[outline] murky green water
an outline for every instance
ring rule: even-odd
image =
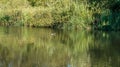
[[[120,67],[120,32],[101,32],[96,31],[92,32],[88,31],[70,31],[66,32],[62,31],[56,31],[49,29],[30,28],[16,27],[0,27],[0,67]]]

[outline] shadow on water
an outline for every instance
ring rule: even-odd
[[[95,45],[94,46],[90,46],[89,52],[90,54],[92,67],[119,67],[120,66],[119,62],[120,64],[120,52],[119,54],[120,50],[119,48],[120,46],[120,40],[119,42],[120,38],[119,39],[120,35],[120,32],[99,32],[97,31],[93,33],[94,38],[94,42],[91,43]]]
[[[120,32],[104,32],[96,31],[92,32],[84,31],[57,31],[50,29],[29,28],[19,27],[10,27],[8,28],[4,27],[0,27],[0,67],[119,67],[120,65],[120,51],[119,47],[120,41],[119,43],[120,38],[119,37]]]

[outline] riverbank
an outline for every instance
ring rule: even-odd
[[[52,11],[48,8],[36,8],[29,7],[25,8],[20,8],[22,9],[18,8],[14,9],[13,7],[13,9],[9,9],[1,10],[1,16],[0,17],[1,25],[5,26],[3,25],[7,26],[5,25],[9,26],[13,25],[18,26],[22,26],[20,25],[25,26],[49,26],[52,22],[52,18],[50,12]]]
[[[37,6],[31,6],[31,0],[30,2],[26,0],[22,1],[24,2],[22,5],[22,2],[18,0],[19,1],[14,0],[11,2],[3,1],[2,7],[0,9],[0,25],[5,26],[20,26],[37,27],[43,27],[60,28],[62,29],[67,28],[86,28],[88,24],[92,21],[92,12],[90,12],[87,8],[88,4],[87,6],[86,2],[81,2],[81,4],[76,3],[78,2],[72,1],[72,2],[69,0],[63,1],[65,0],[58,1],[46,2],[46,4]],[[17,5],[16,3],[17,1]]]
[[[48,0],[42,1],[35,1],[35,2],[31,0],[22,0],[24,1],[18,0],[19,1],[14,0],[10,1],[3,0],[1,1],[0,2],[0,25],[3,26],[19,26],[36,27],[44,27],[58,29],[92,29],[90,28],[97,29],[102,29],[100,30],[107,29],[112,29],[117,30],[115,29],[120,29],[120,23],[119,25],[120,17],[120,13],[116,11],[112,8],[111,9],[115,11],[113,12],[108,9],[102,8],[101,8],[98,2],[98,5],[96,1],[96,4],[99,6],[96,6],[90,2],[86,0],[87,1],[75,1],[69,0],[53,1],[55,0],[47,1]]]

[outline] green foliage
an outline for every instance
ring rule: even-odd
[[[30,12],[28,11],[29,12],[24,12],[23,14],[25,22],[24,21],[25,26],[31,26],[38,27],[43,26],[44,27],[45,26],[46,27],[51,25],[53,21],[52,19],[51,10],[47,9],[47,8],[43,10],[38,8],[37,11],[35,8],[35,10]]]
[[[92,27],[96,28],[94,29],[108,30],[106,31],[111,30],[119,30],[120,27],[119,26],[120,24],[118,23],[119,21],[120,14],[119,16],[120,10],[119,11],[120,7],[120,1],[118,0],[104,0],[106,1],[98,0],[88,0],[88,2],[89,6],[90,4],[89,9],[92,10],[93,14],[93,22],[91,23],[93,23]]]
[[[22,24],[22,15],[21,11],[14,10],[10,11],[6,12],[8,11],[2,12],[2,15],[0,17],[1,25],[5,25],[10,26],[11,25]]]
[[[37,6],[40,1],[41,0],[28,0],[31,6]]]
[[[112,14],[118,13],[120,10],[119,11],[120,5],[119,7],[120,1],[118,0],[108,0],[104,1],[100,0],[22,0],[24,1],[18,0],[13,0],[9,1],[5,0],[1,0],[0,3],[0,16],[0,25],[23,25],[28,26],[41,27],[39,26],[57,28],[66,29],[64,28],[71,29],[76,29],[80,28],[85,29],[90,29],[90,24],[92,24],[92,27],[95,28],[101,28],[105,26],[103,25],[108,25],[113,28],[113,27],[117,27],[115,26],[120,24],[118,23],[119,19],[119,16]],[[98,23],[95,25],[94,26],[94,22],[96,22],[96,19]],[[114,25],[113,21],[113,19],[116,21]],[[113,18],[112,20],[110,19],[111,17]]]
[[[5,8],[4,9],[4,10],[0,10],[4,13],[2,13],[3,16],[1,18],[1,23],[7,23],[11,25],[16,25],[17,22],[18,24],[18,25],[22,23],[23,25],[28,26],[49,26],[55,28],[61,28],[74,27],[77,25],[84,25],[84,28],[86,24],[85,23],[86,21],[83,19],[87,19],[89,15],[86,14],[90,12],[86,9],[86,6],[88,5],[84,5],[82,1],[81,4],[79,4],[75,1],[67,0],[50,0],[52,1],[44,0],[28,0],[28,3],[25,1],[23,1],[27,3],[26,4],[32,5],[31,6],[21,7],[20,6],[16,7],[11,6],[12,8],[13,9],[8,9],[11,7]],[[13,5],[14,2],[19,2],[14,0],[9,3]],[[19,11],[21,12],[19,16],[18,14],[16,18],[16,13],[19,13]],[[17,19],[17,17],[20,17],[20,19]],[[90,22],[88,18],[88,21],[86,22]],[[20,1],[19,5],[21,3]],[[9,18],[9,19],[7,18],[8,16]],[[3,5],[5,5],[4,3]],[[15,3],[14,5],[16,5]],[[4,12],[5,10],[6,12]],[[15,17],[14,15],[15,13]],[[75,17],[77,18],[74,18]],[[3,19],[5,20],[2,20]],[[14,20],[15,19],[17,20]],[[82,20],[79,20],[80,19]],[[82,21],[84,22],[81,22]],[[13,23],[14,22],[16,23]]]

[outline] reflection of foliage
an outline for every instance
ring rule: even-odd
[[[118,65],[118,64],[120,61],[118,60],[120,55],[119,54],[119,48],[117,44],[118,43],[120,43],[119,40],[119,33],[114,36],[114,33],[96,32],[90,34],[90,32],[84,31],[80,30],[82,31],[56,31],[49,29],[28,28],[10,27],[8,28],[0,27],[0,61],[3,66],[6,66],[11,65],[17,67],[25,67],[36,66],[40,67],[44,66],[51,67],[55,67],[59,66],[62,67],[70,65],[73,67],[75,66],[82,67],[82,66],[87,67],[93,66],[94,67],[95,64],[98,64],[98,66],[104,66],[105,63],[107,66],[112,66],[112,65],[109,65],[107,61],[111,64],[115,61],[116,61],[115,66],[114,63],[113,66],[113,67]],[[8,34],[4,34],[5,31],[9,31],[9,33]],[[109,60],[113,60],[111,61]],[[116,45],[113,45],[114,44]]]
[[[9,34],[2,34],[2,31],[1,33],[1,35],[4,35],[2,39],[0,40],[1,46],[5,45],[7,49],[11,49],[7,55],[7,56],[11,56],[12,55],[13,57],[4,63],[7,63],[8,61],[13,62],[12,65],[20,65],[21,67],[26,66],[26,67],[32,65],[36,65],[40,66],[45,64],[49,66],[67,66],[67,64],[71,64],[76,65],[72,62],[75,62],[79,57],[87,57],[86,55],[86,49],[88,45],[86,42],[87,41],[88,41],[84,33],[86,32],[83,32],[80,34],[75,35],[75,38],[74,36],[74,32],[71,32],[71,34],[67,34],[66,32],[59,32],[59,33],[55,31],[42,29],[37,29],[37,28],[33,30],[29,29],[17,28],[9,28]],[[51,33],[55,33],[55,35],[51,35]],[[86,59],[82,59],[84,61],[88,60],[87,59],[87,58]],[[16,29],[17,31],[18,32],[14,33]],[[4,33],[4,29],[7,29],[5,28],[2,30]],[[35,35],[38,33],[39,33],[39,35]],[[84,53],[85,51],[85,54],[81,54]],[[83,41],[84,43],[81,42]],[[7,58],[6,56],[5,58]],[[82,46],[84,47],[81,47]]]
[[[86,32],[83,32],[80,34],[75,35],[75,38],[74,36],[74,32],[71,32],[71,34],[67,34],[66,32],[58,32],[48,29],[26,28],[21,28],[15,27],[13,28],[9,27],[8,29],[9,33],[8,34],[4,34],[5,31],[3,31],[7,29],[6,28],[2,28],[0,34],[3,36],[0,36],[1,49],[0,53],[0,57],[2,57],[4,61],[6,58],[7,60],[3,62],[7,64],[1,64],[4,66],[6,65],[7,67],[10,63],[10,65],[15,66],[24,67],[37,66],[41,67],[46,65],[47,66],[52,67],[61,66],[59,67],[66,66],[64,67],[68,66],[68,64],[72,65],[76,65],[77,64],[79,66],[85,63],[78,64],[75,62],[79,61],[80,62],[81,60],[86,61],[88,60],[86,53],[86,48],[88,48],[87,40],[88,41],[90,41],[86,37],[87,34],[83,34]],[[3,51],[7,51],[7,53],[3,54],[1,54],[5,52]],[[53,33],[55,33],[55,35],[50,35]],[[84,57],[84,59],[82,59],[80,57]],[[80,58],[79,60],[76,59],[79,58]],[[88,63],[84,64],[87,65]],[[3,61],[1,60],[0,60],[1,62]],[[85,43],[82,43],[83,42]],[[82,46],[84,47],[81,47]],[[5,50],[2,50],[3,49]]]
[[[119,33],[111,32],[103,32],[97,31],[93,33],[94,39],[93,37],[94,41],[92,44],[94,44],[94,46],[90,46],[89,52],[90,54],[92,65],[92,67],[97,67],[95,66],[100,67],[105,67],[103,66],[112,67],[119,67],[120,60],[119,62],[120,55],[119,51],[120,51],[119,47],[120,41],[119,43],[120,37],[119,39],[120,34],[119,36],[120,33],[118,32]]]

